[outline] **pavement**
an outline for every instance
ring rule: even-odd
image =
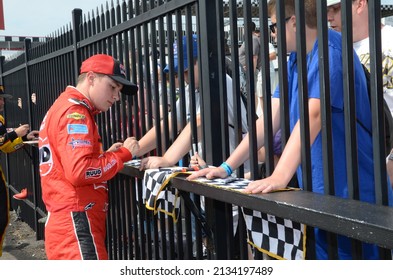
[[[7,228],[6,235],[3,244],[3,253],[0,260],[46,260],[46,256],[44,246],[44,240],[37,240],[35,232],[31,229],[29,225],[21,220],[14,211],[10,211],[10,220],[9,224]]]

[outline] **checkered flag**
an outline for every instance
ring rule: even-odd
[[[297,222],[262,213],[257,211],[245,208],[242,208],[243,213],[247,228],[249,242],[253,247],[262,252],[267,254],[272,257],[278,259],[287,259],[294,260],[305,259],[305,247],[306,233],[305,235],[306,226]]]
[[[174,173],[170,171],[161,171],[157,169],[149,169],[145,171],[143,182],[143,196],[147,209],[154,211],[154,215],[159,211],[171,216],[176,223],[179,216],[180,208],[180,201],[177,189],[172,187],[169,183],[170,179],[180,174],[180,172]]]
[[[246,223],[249,242],[253,247],[262,252],[267,254],[272,257],[278,259],[305,259],[305,242],[306,238],[305,231],[305,225],[285,219],[245,208],[242,208],[243,215]],[[210,180],[205,178],[195,179],[200,183],[210,185],[217,188],[230,189],[236,191],[242,191],[251,181],[246,179],[233,177],[229,177],[222,179],[219,178]],[[292,188],[288,188],[281,191],[286,191],[293,190]]]
[[[216,187],[235,190],[240,191],[246,187],[248,186],[248,185],[251,181],[247,179],[228,176],[230,177],[224,178],[207,179],[206,177],[199,178],[194,180],[197,182],[209,185]]]

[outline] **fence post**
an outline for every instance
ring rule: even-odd
[[[3,67],[5,59],[5,56],[0,56],[0,85],[3,85]]]
[[[207,0],[201,0],[199,3],[199,13],[200,30],[199,35],[200,49],[200,67],[199,72],[202,78],[200,86],[202,94],[202,104],[204,147],[204,155],[208,163],[218,166],[222,163],[222,144],[223,146],[220,115],[221,117],[220,94],[217,93],[220,86],[218,46],[217,32],[211,32],[211,30],[217,30],[218,26],[217,17],[217,1]],[[222,237],[223,232],[226,228],[225,203],[210,199],[206,199],[206,210],[209,224],[213,230],[215,253],[214,259],[227,259],[227,245],[226,238]]]
[[[4,68],[5,56],[0,56],[0,85],[3,85],[4,87],[4,76],[3,78]],[[4,175],[5,177],[6,175],[6,180],[8,183],[9,173],[9,160],[8,155],[6,155],[5,160],[5,168],[3,165],[2,167]],[[6,119],[5,110],[4,111],[2,114],[5,119]]]
[[[25,52],[24,50],[25,66],[25,83],[26,87],[25,88],[26,92],[27,104],[27,108],[28,124],[30,125],[30,129],[39,129],[37,128],[32,128],[33,120],[30,96],[31,90],[31,86],[29,66],[29,51],[31,48],[31,39],[25,39],[24,44]],[[38,234],[38,221],[39,217],[36,209],[38,208],[37,197],[38,193],[36,181],[40,179],[37,178],[35,170],[36,167],[34,163],[38,163],[39,162],[36,157],[36,153],[32,153],[32,157],[31,159],[32,163],[31,168],[31,172],[33,180],[32,181],[33,194],[34,214],[34,231]]]
[[[79,49],[79,44],[81,36],[80,26],[82,22],[82,10],[80,9],[74,9],[72,12],[72,24],[73,28],[72,33],[74,49],[74,70],[75,80],[76,82],[79,75],[79,68],[81,64],[81,57]]]
[[[31,103],[29,102],[30,98],[30,94],[31,90],[30,84],[29,65],[28,66],[29,58],[29,51],[31,47],[31,39],[25,39],[24,42],[24,46],[25,50],[24,54],[25,62],[25,69],[26,89],[26,93],[28,109],[28,120],[29,124],[32,124],[32,116]]]

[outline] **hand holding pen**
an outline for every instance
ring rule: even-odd
[[[204,160],[198,153],[199,152],[195,152],[193,156],[191,157],[190,162],[190,167],[194,167],[194,166],[198,167],[198,170],[203,169],[208,167],[208,166]]]

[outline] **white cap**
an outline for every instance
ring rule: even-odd
[[[327,0],[327,7],[337,4],[341,2],[341,0]]]

